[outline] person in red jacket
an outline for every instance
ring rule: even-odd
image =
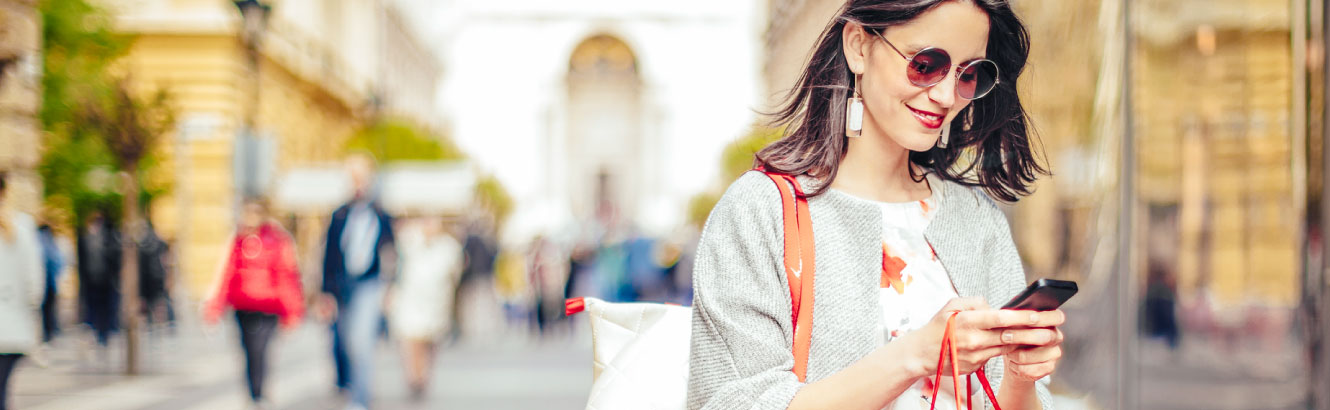
[[[280,321],[283,328],[289,329],[299,325],[304,311],[304,298],[295,256],[294,242],[285,230],[267,217],[267,203],[259,197],[245,200],[241,221],[222,270],[215,295],[206,303],[204,313],[205,323],[216,324],[227,307],[234,309],[240,332],[240,341],[245,354],[248,386],[251,398],[257,408],[261,406],[263,381],[266,370],[266,355],[269,344]]]

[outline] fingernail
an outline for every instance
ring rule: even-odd
[[[1033,326],[1033,324],[1037,324],[1039,321],[1039,317],[1037,313],[1031,313],[1030,316],[1030,322]]]
[[[1009,343],[1013,341],[1014,336],[1011,332],[1007,331],[1002,333],[1002,339],[1005,343]]]

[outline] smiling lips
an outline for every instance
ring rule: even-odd
[[[930,129],[938,129],[942,126],[943,118],[943,114],[935,113],[927,111],[922,111],[906,105],[910,110],[912,114],[921,124]]]

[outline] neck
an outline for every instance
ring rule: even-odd
[[[865,127],[861,137],[849,139],[847,152],[840,164],[837,176],[831,187],[862,198],[883,202],[906,202],[920,200],[928,197],[931,193],[926,181],[916,182],[910,171],[913,166],[909,160],[909,150],[903,147],[879,130],[871,130]],[[915,167],[915,175],[922,175],[922,171]],[[865,125],[871,123],[865,117]]]

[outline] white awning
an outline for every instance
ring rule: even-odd
[[[391,214],[400,215],[406,212],[439,215],[460,215],[468,211],[473,201],[476,176],[469,163],[461,162],[412,162],[386,165],[380,171],[376,190],[381,203]],[[292,169],[283,172],[276,182],[272,200],[275,208],[283,211],[299,213],[329,213],[349,199],[352,193],[349,175],[340,167],[313,167]]]

